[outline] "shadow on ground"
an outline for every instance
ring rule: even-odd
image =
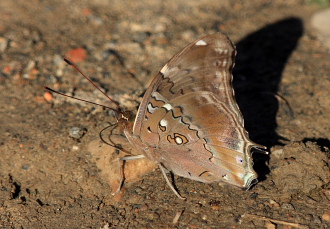
[[[236,44],[237,50],[236,64],[233,72],[234,76],[234,87],[237,101],[244,117],[246,128],[249,132],[251,140],[263,145],[267,146],[267,148],[280,144],[281,137],[276,132],[277,125],[276,120],[276,116],[278,109],[278,101],[276,97],[284,68],[290,55],[295,49],[299,40],[303,33],[303,25],[301,20],[297,18],[288,18],[269,25],[247,36]],[[266,167],[264,162],[268,160],[268,156],[263,156],[257,153],[255,160],[255,168],[261,176],[270,172]]]

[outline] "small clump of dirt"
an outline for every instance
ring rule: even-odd
[[[302,192],[308,194],[314,190],[320,189],[325,185],[330,182],[330,178],[329,173],[330,169],[328,164],[329,160],[329,152],[323,152],[318,145],[312,142],[303,143],[301,142],[294,142],[285,146],[281,149],[277,149],[272,152],[269,166],[272,172],[269,178],[275,184],[277,191],[282,193],[295,194]]]

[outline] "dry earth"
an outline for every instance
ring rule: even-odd
[[[329,50],[319,41],[310,25],[310,17],[320,9],[320,5],[310,5],[301,0],[251,1],[208,0],[200,1],[160,1],[156,0],[130,1],[103,0],[87,1],[67,0],[57,1],[45,0],[19,1],[1,0],[0,5],[0,102],[0,228],[289,228],[330,228],[329,124],[330,116],[330,83]],[[252,140],[267,147],[271,153],[269,157],[255,152],[255,166],[260,176],[260,182],[247,192],[230,186],[200,183],[175,176],[175,182],[181,194],[187,197],[186,201],[179,200],[166,184],[158,168],[153,171],[154,165],[144,161],[127,163],[128,181],[120,195],[113,197],[110,192],[116,185],[118,172],[115,162],[119,152],[99,140],[99,132],[115,120],[110,111],[56,95],[52,98],[45,94],[44,85],[62,92],[102,104],[109,104],[108,100],[72,68],[63,62],[61,58],[69,53],[80,60],[79,67],[113,98],[126,108],[135,112],[144,91],[155,73],[179,50],[197,38],[217,31],[226,32],[237,46],[238,54],[234,71],[234,85],[238,102],[244,116],[246,127]],[[129,150],[130,146],[122,136],[113,133],[112,139]],[[75,137],[73,127],[78,127],[85,135]]]

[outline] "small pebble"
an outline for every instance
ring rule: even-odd
[[[13,69],[9,66],[5,66],[3,69],[3,73],[5,74],[9,74],[12,70]]]
[[[322,216],[322,220],[330,222],[330,210],[329,210],[325,211],[325,212]]]
[[[5,37],[0,37],[0,52],[4,52],[8,46],[8,39],[4,38]]]
[[[266,222],[265,225],[267,229],[276,229],[276,225],[270,222]]]
[[[280,159],[281,157],[282,159],[284,154],[283,149],[277,149],[272,152],[272,156],[273,156],[279,159]]]
[[[141,206],[140,210],[143,211],[147,211],[148,209],[148,205],[145,204]]]
[[[22,166],[23,171],[24,170],[28,170],[30,166],[29,164],[25,164],[23,165]]]
[[[65,61],[64,61],[62,56],[57,54],[56,53],[53,57],[53,61],[54,65],[58,68],[63,69],[66,65]]]
[[[49,92],[45,92],[43,96],[46,101],[50,102],[53,98],[52,94]]]
[[[37,61],[31,60],[30,60],[25,68],[25,71],[28,72],[35,68],[37,63],[35,62]]]
[[[74,63],[75,63],[85,60],[87,57],[87,53],[85,49],[83,48],[77,48],[75,49],[71,49],[66,55],[67,58]]]
[[[85,134],[87,132],[86,129],[85,129],[78,127],[72,127],[69,131],[69,136],[77,140],[81,139]]]
[[[280,204],[275,201],[271,199],[270,198],[269,202],[272,207],[280,207]]]
[[[136,34],[135,33],[134,39],[136,42],[141,43],[142,43],[146,40],[151,36],[150,32],[140,32]]]
[[[39,74],[39,72],[36,68],[37,63],[35,62],[37,61],[31,60],[30,60],[25,68],[23,72],[23,77],[26,79],[34,80],[36,79],[38,74]]]
[[[97,26],[99,26],[103,24],[103,19],[100,17],[93,15],[89,15],[91,16],[88,16],[89,21],[93,24]]]

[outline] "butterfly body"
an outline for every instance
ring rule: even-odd
[[[126,123],[124,127],[127,138],[141,153],[161,167],[180,176],[206,183],[217,182],[225,182],[243,188],[249,188],[258,177],[253,168],[251,153],[251,148],[266,148],[249,140],[247,132],[244,128],[243,117],[235,100],[232,84],[232,70],[236,53],[235,48],[227,36],[221,33],[217,33],[202,38],[190,44],[170,60],[153,79],[145,94],[134,123]]]

